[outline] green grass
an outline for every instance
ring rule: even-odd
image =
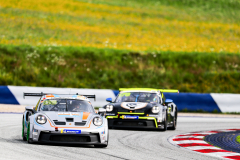
[[[157,10],[160,12],[165,8],[162,6],[166,6],[166,12],[167,14],[165,18],[182,20],[197,21],[222,22],[226,23],[226,22],[230,23],[232,22],[240,24],[240,1],[238,0],[128,0],[124,1],[118,0],[113,1],[111,0],[75,0],[79,1],[100,4],[105,4],[114,6],[131,7],[142,9]],[[146,13],[141,15],[144,17],[153,16]],[[158,16],[163,16],[161,15],[155,15]]]
[[[37,1],[21,0],[10,0],[6,1],[0,1],[0,44],[11,45],[22,45],[43,46],[50,45],[67,46],[90,47],[100,48],[127,49],[135,52],[152,51],[195,52],[223,52],[240,53],[240,47],[239,43],[240,39],[240,9],[240,0],[142,0],[53,0],[45,1],[41,0]]]
[[[240,54],[225,54],[203,53],[184,53],[167,52],[142,54],[128,51],[108,49],[85,48],[73,47],[43,47],[21,46],[10,46],[0,45],[0,52],[1,57],[0,62],[0,84],[3,85],[59,87],[90,88],[100,88],[117,89],[121,87],[138,87],[153,88],[178,89],[182,92],[219,93],[221,92],[230,93],[240,93],[239,83],[240,75]]]
[[[240,135],[236,137],[236,141],[239,143],[240,143]]]

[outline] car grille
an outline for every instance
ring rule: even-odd
[[[126,121],[116,121],[115,120],[114,125],[117,125],[122,126],[120,125],[125,126],[147,126],[146,122],[140,122],[134,121],[136,122]]]
[[[78,126],[83,126],[87,123],[85,122],[75,122],[75,125]]]
[[[54,125],[66,125],[66,122],[56,122],[57,121],[53,122],[56,124]]]
[[[90,137],[83,137],[77,136],[61,135],[51,135],[50,137],[50,141],[65,142],[90,142]]]
[[[151,127],[149,128],[154,127],[154,128],[156,127],[155,122],[156,121],[150,120],[138,120],[132,119],[134,120],[122,119],[108,119],[108,124],[109,126],[122,127],[142,127],[147,128]]]
[[[63,143],[67,142],[76,143],[87,143],[89,142],[94,143],[98,143],[100,142],[100,138],[99,133],[81,134],[69,134],[57,133],[45,132],[41,132],[39,138],[39,142],[52,142],[56,143],[60,142]]]
[[[73,122],[73,118],[66,118],[66,121],[69,122]]]

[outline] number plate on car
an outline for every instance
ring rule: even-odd
[[[124,115],[123,114],[122,119],[139,119],[139,116],[128,116]]]

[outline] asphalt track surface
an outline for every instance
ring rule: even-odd
[[[188,132],[221,129],[225,129],[240,128],[240,118],[218,118],[196,117],[178,117],[178,123],[177,130],[173,131],[169,130],[164,132],[151,130],[152,131],[142,130],[132,130],[110,129],[110,140],[107,148],[95,148],[92,146],[78,146],[56,145],[29,144],[26,142],[22,141],[21,132],[21,122],[22,114],[0,114],[0,159],[51,159],[51,160],[58,159],[105,159],[157,159],[179,159],[183,160],[194,159],[202,159],[207,160],[218,159],[213,157],[209,157],[186,149],[174,146],[168,142],[168,138],[174,135],[181,134]]]

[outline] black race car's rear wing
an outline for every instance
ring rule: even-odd
[[[164,93],[164,92],[167,93],[165,92],[172,93],[179,93],[179,90],[169,89],[159,89],[160,91]]]
[[[23,97],[25,100],[25,96],[34,96],[41,97],[45,95],[75,95],[84,96],[88,98],[94,98],[94,101],[96,101],[96,96],[94,95],[82,95],[77,93],[75,94],[60,94],[50,93],[46,93],[40,92],[42,93],[23,93]]]

